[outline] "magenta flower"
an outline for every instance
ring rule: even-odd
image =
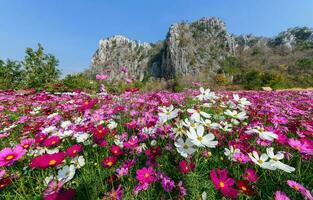
[[[166,176],[163,176],[161,181],[163,189],[165,190],[163,191],[170,192],[171,192],[175,186],[175,184],[173,180]]]
[[[67,156],[71,157],[75,157],[81,150],[82,152],[83,146],[79,144],[76,144],[72,146],[67,149],[66,152]]]
[[[275,194],[275,200],[290,200],[288,196],[283,192],[279,191],[276,191]]]
[[[27,149],[31,147],[35,142],[35,140],[31,138],[27,139],[25,139],[20,142],[20,145],[25,149]]]
[[[156,177],[155,176],[155,172],[152,167],[148,167],[150,168],[146,168],[138,169],[136,172],[136,176],[137,180],[141,183],[139,184],[149,184],[155,181]]]
[[[250,182],[257,182],[258,178],[259,178],[257,174],[253,169],[249,168],[247,168],[242,176],[242,177]]]
[[[297,191],[299,191],[302,195],[310,200],[313,200],[313,196],[312,196],[311,192],[302,185],[297,182],[292,180],[288,180],[287,183],[289,186]]]
[[[60,137],[58,136],[51,136],[44,140],[43,145],[47,147],[56,146],[59,144],[60,144]]]
[[[108,199],[106,198],[113,200],[121,200],[123,197],[124,191],[121,184],[120,184],[117,189],[112,188],[112,190],[106,193],[106,194],[104,199]]]
[[[13,164],[13,163],[21,158],[25,155],[26,151],[26,150],[21,147],[19,145],[14,148],[5,148],[0,151],[0,167],[9,166]]]
[[[30,163],[31,168],[37,168],[44,169],[50,167],[55,167],[61,164],[65,158],[65,153],[63,152],[58,152],[60,153],[48,154],[44,154],[39,156],[32,159],[31,164]]]
[[[103,74],[97,74],[96,76],[96,80],[105,80],[109,77],[107,75]]]
[[[217,169],[217,174],[215,169],[213,169],[210,174],[211,179],[216,189],[221,191],[225,197],[234,198],[236,198],[238,194],[238,191],[235,189],[230,186],[233,186],[235,182],[235,180],[229,177],[228,178],[228,174],[227,170],[223,169]]]

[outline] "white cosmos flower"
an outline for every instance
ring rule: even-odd
[[[235,148],[232,146],[230,146],[229,150],[228,148],[224,148],[225,152],[224,150],[224,153],[227,157],[229,160],[236,161],[235,157],[234,159],[234,154],[239,153],[240,153],[240,149]]]
[[[211,133],[204,135],[204,127],[201,125],[199,125],[196,130],[194,128],[190,128],[188,132],[187,130],[187,134],[188,138],[190,138],[192,143],[197,146],[202,147],[206,146],[210,148],[215,148],[218,143],[217,141],[213,141],[215,137],[212,133]]]
[[[85,160],[83,156],[76,156],[71,162],[73,165],[74,163],[75,168],[78,169],[84,166],[85,164]]]
[[[123,148],[123,141],[122,141],[120,136],[119,135],[115,135],[114,140],[115,145],[119,146],[119,147]]]
[[[189,120],[187,117],[182,123],[183,125],[189,129],[192,128],[196,129],[200,124],[198,124],[200,123],[193,120]]]
[[[50,119],[55,117],[59,114],[58,113],[54,113],[49,115],[48,114],[47,119]]]
[[[71,121],[64,121],[61,123],[61,127],[64,129],[66,129],[73,123]]]
[[[185,139],[187,140],[185,142],[182,138],[178,138],[176,142],[175,141],[175,145],[179,154],[184,157],[188,157],[188,155],[192,155],[196,150],[193,145],[193,144],[189,138]]]
[[[207,113],[200,110],[191,109],[187,109],[187,112],[192,114],[190,118],[195,121],[198,122],[201,120],[201,116],[205,118],[210,118],[211,116],[211,115]]]
[[[162,123],[166,123],[165,122],[175,118],[177,117],[179,110],[180,109],[174,109],[174,106],[172,105],[168,107],[160,107],[158,108],[162,111],[159,113],[158,112],[159,118],[159,119]]]
[[[118,124],[113,120],[110,120],[107,126],[110,130],[112,130],[117,127]]]
[[[237,110],[234,110],[232,111],[228,109],[223,113],[226,115],[239,120],[241,121],[247,118],[246,113],[243,111],[238,113]]]
[[[63,182],[65,183],[69,181],[74,177],[76,171],[76,167],[75,169],[74,165],[70,165],[70,166],[67,165],[63,167],[58,171],[58,177],[57,175],[58,180]]]
[[[259,137],[264,140],[273,141],[273,140],[278,138],[278,136],[274,133],[269,131],[265,131],[264,128],[260,127],[261,126],[257,126],[253,128],[248,128],[248,129],[245,133],[249,134],[253,134],[254,133],[258,134]]]
[[[233,131],[232,130],[233,125],[232,124],[225,121],[221,121],[220,123],[220,127],[219,128],[224,131],[227,132]]]
[[[51,133],[57,130],[58,129],[54,126],[50,126],[45,128],[41,131],[44,133]]]
[[[145,127],[141,130],[142,132],[143,133],[144,133],[148,135],[151,135],[155,133],[156,131],[157,130],[153,127],[151,127],[147,128],[149,127]]]
[[[178,122],[180,123],[176,123],[176,127],[172,128],[173,133],[175,133],[175,138],[184,136],[186,133],[185,128],[184,130],[184,126],[182,122]]]
[[[249,101],[245,98],[240,98],[238,94],[234,94],[233,97],[233,99],[239,103],[238,105],[240,109],[241,107],[241,109],[244,108],[246,106],[251,105],[251,102]]]
[[[277,169],[270,164],[272,163],[268,161],[269,158],[267,154],[262,153],[260,157],[256,151],[251,152],[253,153],[248,153],[249,156],[252,161],[253,162],[258,165],[262,168],[267,169],[274,170]]]
[[[284,157],[284,152],[277,152],[277,154],[274,154],[274,148],[272,147],[266,149],[267,153],[267,154],[271,160],[270,161],[273,167],[275,167],[284,171],[290,173],[296,170],[292,167],[288,165],[281,162],[280,159],[281,161]]]
[[[220,127],[221,126],[217,123],[213,122],[209,119],[204,119],[206,120],[201,119],[200,123],[204,126],[212,129],[219,129]]]
[[[47,177],[44,179],[44,183],[46,187],[50,182],[50,181],[54,179],[55,178],[51,175]]]
[[[87,133],[76,133],[75,136],[76,140],[78,143],[82,143],[86,141],[91,136]]]
[[[198,90],[200,90],[200,94],[197,96],[196,97],[197,99],[201,101],[212,100],[217,99],[217,97],[214,92],[211,92],[210,89],[203,90],[205,89],[202,87]]]

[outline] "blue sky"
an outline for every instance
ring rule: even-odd
[[[181,20],[193,21],[202,17],[217,16],[226,22],[229,32],[236,34],[246,34],[251,33],[256,35],[271,36],[290,27],[299,26],[306,26],[313,27],[313,0],[186,0],[71,0],[0,0],[0,59],[14,59],[21,60],[24,56],[25,47],[35,47],[39,41],[45,47],[46,51],[55,55],[60,61],[60,68],[64,74],[81,71],[89,66],[91,58],[98,46],[98,40],[117,34],[122,34],[132,39],[149,42],[154,42],[164,38],[170,25]]]

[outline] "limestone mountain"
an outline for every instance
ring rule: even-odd
[[[226,59],[233,56],[241,59],[243,63],[249,65],[254,62],[260,65],[271,65],[271,60],[264,61],[270,55],[276,58],[278,54],[283,61],[286,55],[292,55],[296,52],[300,52],[305,56],[311,56],[313,47],[313,29],[302,27],[291,28],[283,32],[272,38],[260,37],[249,35],[234,36],[228,32],[225,23],[217,17],[211,18],[204,18],[190,23],[186,22],[180,22],[175,24],[170,27],[165,40],[159,42],[154,44],[142,43],[138,41],[131,40],[121,35],[114,36],[100,41],[99,46],[92,58],[91,66],[85,73],[92,77],[99,73],[104,73],[108,75],[110,80],[118,80],[127,77],[142,81],[147,78],[152,77],[170,79],[188,75],[195,76],[201,74],[205,74],[210,75],[218,72]],[[128,74],[120,73],[119,69],[122,65],[128,68]]]

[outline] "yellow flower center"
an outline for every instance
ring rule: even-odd
[[[51,166],[56,164],[56,160],[50,160],[49,163],[50,167]]]
[[[221,188],[225,187],[225,186],[224,182],[220,182],[219,185]]]
[[[8,155],[5,159],[8,161],[13,159],[15,157],[12,155]]]
[[[203,138],[200,136],[199,137],[198,135],[197,140],[201,142]]]
[[[107,164],[108,166],[112,166],[113,164],[110,160]]]
[[[247,191],[247,188],[244,186],[242,186],[241,189],[243,191]]]
[[[259,160],[257,161],[259,164],[263,164],[265,162],[263,160]]]
[[[30,145],[27,144],[23,145],[23,149],[24,147],[25,149],[29,147],[29,146]]]
[[[297,192],[299,189],[300,188],[296,185],[295,184],[294,188]]]
[[[51,144],[54,144],[52,145],[56,144],[56,141],[52,141]]]
[[[149,173],[145,173],[144,177],[146,178],[149,177]]]
[[[186,144],[184,144],[183,148],[186,149],[188,149],[190,147]]]

